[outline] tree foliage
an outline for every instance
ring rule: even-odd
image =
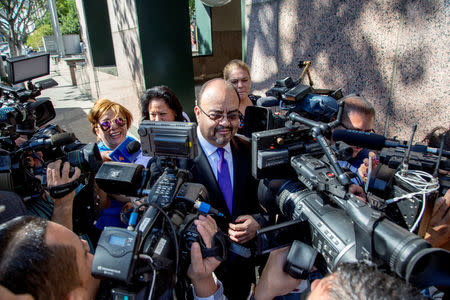
[[[76,5],[75,0],[56,0],[56,6],[60,28],[62,34],[80,34],[80,27]],[[50,14],[48,11],[45,16],[41,25],[31,34],[27,40],[26,44],[34,49],[38,49],[43,46],[42,37],[48,35],[53,35],[53,29],[51,23]]]
[[[60,28],[62,34],[80,34],[80,27],[76,5],[75,0],[57,0],[56,3],[58,16],[59,20]]]
[[[27,38],[26,45],[36,50],[43,46],[43,42],[42,37],[44,36],[48,36],[53,35],[53,29],[51,25],[49,24],[44,24],[40,26]]]
[[[22,53],[22,46],[28,35],[35,30],[35,28],[41,24],[43,20],[43,16],[47,13],[47,0],[0,0],[0,33],[9,45],[11,55],[14,56]]]
[[[189,6],[190,23],[192,24],[193,20],[195,17],[195,0],[188,0]]]

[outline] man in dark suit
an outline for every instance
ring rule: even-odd
[[[198,125],[197,130],[199,142],[199,154],[195,161],[192,171],[195,181],[203,184],[208,189],[210,204],[226,216],[216,221],[223,232],[228,234],[232,241],[247,246],[254,239],[256,232],[265,222],[260,209],[257,198],[257,183],[251,175],[251,160],[249,143],[235,136],[239,123],[239,98],[237,92],[231,84],[221,79],[214,79],[204,84],[200,92],[195,110]],[[254,263],[252,259],[245,259],[231,253],[226,261],[219,268],[216,273],[223,284],[228,299],[246,299],[249,293],[251,282],[255,281]]]

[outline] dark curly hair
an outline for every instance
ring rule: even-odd
[[[142,116],[142,119],[147,120],[149,119],[149,113],[148,109],[149,103],[153,100],[151,99],[159,98],[163,99],[170,109],[174,111],[175,117],[175,121],[183,121],[185,120],[182,113],[183,109],[181,104],[179,100],[173,91],[166,86],[155,86],[149,89],[144,92],[140,98],[140,104]]]
[[[440,126],[436,127],[429,132],[424,139],[423,142],[427,144],[429,147],[438,148],[440,147],[441,141],[444,134],[445,132],[446,136],[444,142],[444,146],[443,150],[450,151],[450,129]]]

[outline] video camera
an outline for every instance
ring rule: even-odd
[[[0,96],[2,97],[0,101],[0,121],[3,137],[8,137],[15,138],[16,134],[22,134],[30,136],[36,132],[37,128],[47,123],[55,117],[55,111],[49,97],[43,97],[36,99],[40,94],[42,90],[56,86],[57,82],[52,79],[43,80],[33,84],[31,80],[46,75],[50,73],[49,57],[48,53],[30,55],[7,58],[7,67],[8,79],[11,85],[0,84]],[[21,83],[27,81],[27,88]]]
[[[283,128],[288,119],[286,118],[291,112],[295,112],[308,119],[325,122],[330,122],[333,117],[335,117],[339,107],[338,100],[343,97],[341,89],[334,90],[326,89],[316,89],[312,87],[312,83],[309,74],[310,61],[300,61],[297,66],[304,69],[298,80],[294,81],[290,76],[276,81],[273,87],[266,92],[266,96],[257,100],[257,105],[247,107],[244,119],[244,127],[239,132],[251,139],[253,133],[278,128]],[[309,85],[305,85],[301,83],[305,73],[310,78]]]
[[[445,194],[450,186],[450,177],[448,173],[450,169],[450,152],[442,149],[431,148],[421,144],[412,144],[412,137],[410,142],[387,139],[383,136],[374,133],[358,132],[360,131],[338,129],[333,132],[333,140],[342,141],[348,144],[380,151],[379,156],[380,164],[372,172],[368,185],[369,196],[373,195],[377,198],[384,198],[371,204],[386,213],[389,219],[403,227],[413,232],[417,229],[417,220],[421,219],[422,210],[424,206],[423,194],[430,194],[431,190],[421,194],[422,188],[415,184],[422,178],[412,176],[426,177],[431,187],[439,187],[439,194]],[[405,167],[412,173],[408,176],[404,171]],[[404,195],[410,195],[408,200],[397,201],[405,198]],[[446,171],[442,175],[438,169]]]
[[[57,82],[52,79],[43,80],[33,84],[31,80],[43,76],[50,74],[49,53],[42,53],[30,55],[6,58],[8,78],[11,87],[0,83],[0,178],[0,189],[13,191],[19,194],[26,201],[33,199],[41,199],[45,184],[45,168],[47,163],[59,159],[69,162],[72,167],[79,167],[82,172],[81,178],[71,184],[76,185],[82,182],[88,174],[95,174],[102,162],[98,148],[94,143],[86,145],[80,143],[73,133],[66,132],[58,126],[45,124],[55,118],[55,110],[49,98],[45,97],[35,98],[40,95],[42,90],[56,86]],[[64,187],[50,189],[51,196],[60,196],[63,191],[68,190]],[[39,167],[34,166],[33,160],[38,161]],[[43,182],[36,177],[43,176]],[[27,81],[26,87],[21,83]]]
[[[260,182],[258,194],[261,205],[274,214],[280,214],[291,222],[276,225],[272,228],[265,228],[258,232],[258,253],[263,253],[284,245],[278,238],[290,236],[294,235],[296,242],[292,245],[285,271],[297,278],[304,278],[314,264],[321,272],[331,272],[339,263],[367,260],[385,268],[418,287],[426,287],[432,285],[450,285],[450,267],[440,262],[449,260],[450,256],[448,251],[431,247],[426,241],[402,227],[390,221],[382,211],[373,208],[349,192],[351,173],[341,168],[335,154],[324,136],[340,122],[324,123],[305,118],[296,113],[290,113],[288,117],[292,123],[301,123],[297,130],[299,138],[290,139],[287,148],[277,138],[280,128],[252,134],[252,170],[255,178],[266,178]],[[271,168],[284,165],[288,160],[295,174],[293,178],[280,180],[269,177]],[[319,150],[311,145],[314,139],[319,146]],[[286,234],[286,227],[295,229]],[[284,129],[288,135],[290,130]]]
[[[112,287],[112,297],[120,297],[154,299],[169,299],[175,292],[178,299],[185,299],[184,295],[191,291],[185,278],[190,259],[190,249],[193,242],[200,242],[203,254],[206,255],[205,248],[194,223],[199,213],[220,215],[222,214],[207,204],[208,196],[206,189],[203,185],[190,182],[192,177],[189,171],[177,167],[177,160],[187,160],[195,158],[198,152],[196,125],[192,123],[178,122],[159,122],[143,121],[140,125],[138,132],[140,136],[144,154],[161,159],[165,169],[152,186],[150,180],[150,171],[139,165],[116,162],[104,162],[96,176],[96,181],[100,188],[109,193],[118,193],[144,197],[141,204],[136,204],[130,217],[128,228],[105,227],[100,238],[95,254],[91,273],[101,278],[108,279]],[[226,256],[225,242],[222,234],[217,234],[213,241],[213,250],[208,249],[208,255],[223,260]],[[141,212],[140,207],[146,207],[145,211]]]

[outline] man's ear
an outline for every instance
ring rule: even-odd
[[[194,111],[197,121],[197,125],[199,122],[199,117],[201,113],[199,107],[197,106],[194,107]]]

